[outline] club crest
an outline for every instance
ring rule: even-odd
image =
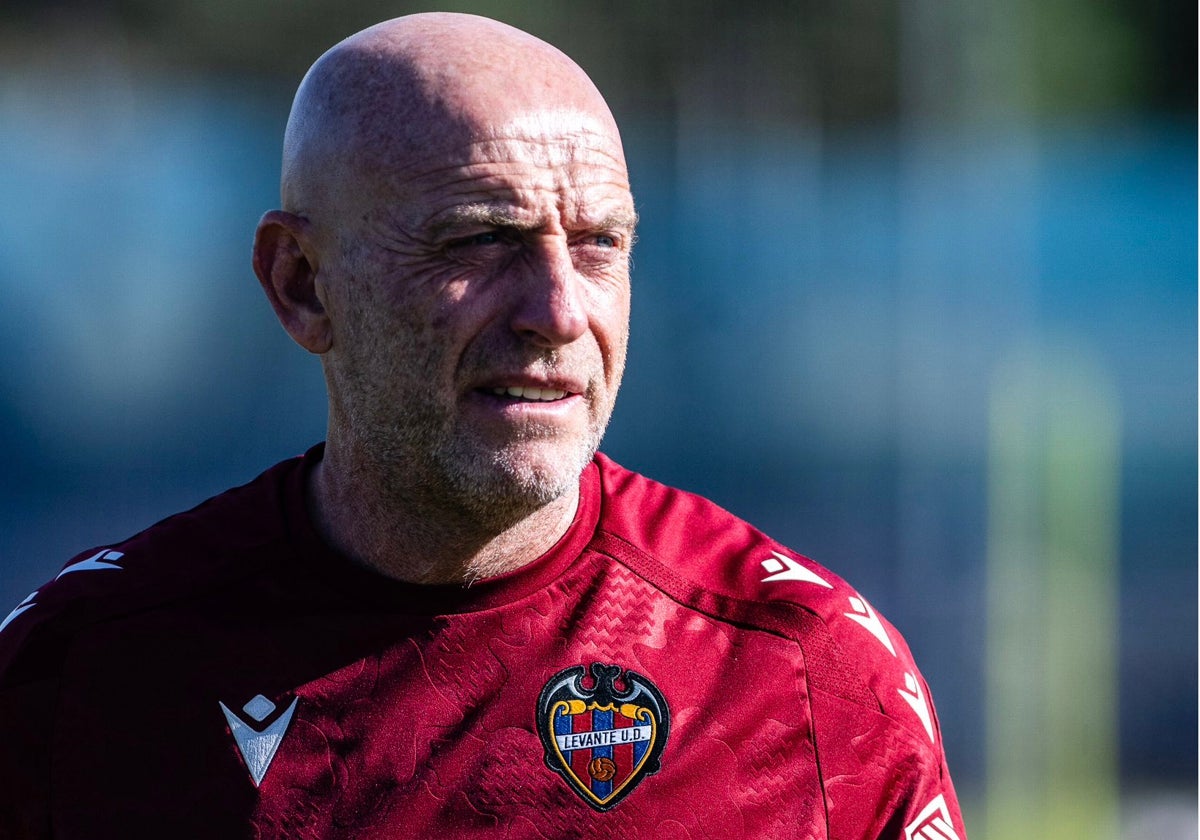
[[[537,728],[544,747],[547,767],[562,777],[583,800],[600,812],[613,808],[647,776],[658,772],[669,731],[669,709],[661,692],[647,678],[618,666],[592,663],[590,685],[584,686],[587,670],[581,665],[560,671],[544,686],[537,704]]]

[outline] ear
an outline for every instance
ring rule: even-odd
[[[318,257],[312,242],[311,226],[306,218],[280,210],[271,210],[263,216],[257,227],[253,249],[253,268],[282,326],[299,345],[314,354],[323,354],[332,347],[332,331],[330,321],[318,291]]]

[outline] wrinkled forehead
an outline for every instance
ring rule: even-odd
[[[502,123],[459,124],[435,142],[409,149],[407,154],[391,160],[390,174],[393,184],[400,185],[413,181],[456,177],[455,169],[492,164],[515,164],[547,170],[578,168],[592,169],[627,186],[626,166],[620,141],[613,128],[589,114],[571,109],[546,109],[519,115]]]
[[[532,152],[539,148],[543,157],[538,161],[547,165],[563,165],[581,158],[592,160],[606,159],[616,166],[624,168],[624,157],[615,126],[589,113],[571,108],[544,108],[535,111],[519,114],[496,126],[490,126],[483,131],[500,147],[520,146]],[[486,142],[479,147],[479,153],[486,154],[491,150]]]
[[[522,112],[501,122],[455,120],[440,122],[440,132],[421,148],[408,147],[403,154],[360,168],[353,188],[345,191],[348,212],[337,225],[345,231],[356,228],[354,218],[379,231],[404,231],[421,239],[462,218],[503,218],[535,226],[555,219],[569,227],[600,225],[603,220],[632,228],[637,221],[621,144],[611,123],[579,109],[550,107]]]

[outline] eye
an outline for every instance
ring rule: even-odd
[[[493,230],[479,233],[469,237],[459,240],[454,244],[460,246],[483,246],[497,244],[502,240],[502,235],[497,231]]]
[[[611,233],[590,233],[576,241],[577,246],[593,249],[602,250],[618,250],[622,248],[623,240],[619,234]]]
[[[493,229],[458,238],[450,242],[446,246],[448,250],[466,250],[510,244],[512,237],[508,235],[502,230]]]

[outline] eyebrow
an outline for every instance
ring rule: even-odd
[[[473,225],[483,225],[500,228],[508,228],[520,231],[534,231],[543,225],[540,221],[534,222],[522,218],[504,208],[486,204],[466,204],[454,208],[432,226],[433,235],[438,236],[455,228]],[[614,229],[623,229],[631,232],[636,228],[638,221],[638,214],[631,210],[620,210],[606,216],[597,223],[588,227],[595,230]]]
[[[600,221],[596,228],[602,229],[613,228],[619,228],[628,230],[632,232],[636,228],[639,221],[639,217],[636,211],[630,210],[622,210],[610,214]]]
[[[438,235],[454,228],[472,225],[485,225],[495,227],[505,227],[526,230],[537,227],[502,208],[486,204],[468,204],[456,207],[451,210],[433,226],[433,232]]]

